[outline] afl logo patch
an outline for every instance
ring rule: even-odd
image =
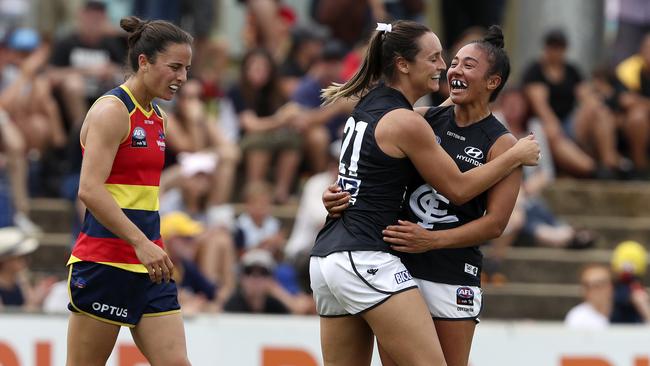
[[[459,287],[456,291],[456,301],[458,305],[462,305],[473,306],[474,304],[474,292],[471,288],[467,287]]]
[[[147,147],[146,133],[144,129],[141,127],[137,127],[133,129],[132,138],[132,142],[131,146],[134,147]]]
[[[441,140],[440,136],[436,135],[436,142],[439,144],[441,144]]]
[[[465,154],[475,159],[482,159],[483,157],[483,152],[479,149],[475,147],[470,146],[466,146],[464,150]]]

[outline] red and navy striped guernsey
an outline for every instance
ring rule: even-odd
[[[126,216],[144,233],[149,240],[163,248],[163,244],[160,234],[159,199],[159,186],[161,173],[164,164],[165,144],[165,129],[162,110],[152,102],[148,112],[138,103],[131,92],[124,84],[113,89],[98,99],[95,103],[104,98],[117,98],[125,105],[129,113],[130,132],[120,144],[115,157],[110,174],[104,184]],[[86,210],[84,222],[67,265],[81,261],[96,262],[135,272],[146,273],[146,267],[139,262],[132,245],[116,236],[100,223],[89,210]]]

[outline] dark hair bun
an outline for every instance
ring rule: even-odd
[[[120,27],[124,30],[129,33],[133,33],[137,31],[144,23],[141,19],[135,16],[129,16],[122,18],[120,21]]]
[[[483,41],[488,43],[498,48],[504,48],[504,37],[502,29],[499,25],[491,25],[488,29],[483,39]]]

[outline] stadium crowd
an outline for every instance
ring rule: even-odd
[[[425,22],[425,0],[380,1],[312,0],[309,19],[300,19],[295,10],[280,0],[238,0],[247,13],[241,35],[244,51],[240,58],[230,54],[228,43],[212,34],[216,15],[215,0],[170,0],[158,8],[153,0],[89,1],[56,1],[0,0],[0,228],[0,256],[0,306],[21,306],[26,310],[64,310],[67,302],[64,279],[46,277],[34,285],[17,274],[27,269],[21,258],[37,247],[29,237],[43,234],[30,217],[30,197],[66,198],[76,209],[76,222],[70,230],[76,237],[85,209],[76,197],[81,159],[79,132],[86,112],[95,99],[125,80],[126,39],[115,22],[129,13],[148,19],[166,19],[182,26],[196,37],[191,77],[170,103],[160,103],[168,115],[166,137],[166,166],[160,185],[161,234],[176,268],[174,277],[181,289],[179,296],[184,312],[316,313],[307,278],[308,252],[326,216],[320,194],[336,179],[341,131],[354,102],[341,100],[321,108],[321,88],[350,78],[358,67],[375,22],[405,18]],[[533,131],[544,148],[542,165],[526,170],[517,204],[504,236],[493,242],[483,279],[498,284],[506,280],[498,268],[509,245],[535,245],[573,249],[591,247],[596,234],[560,221],[545,203],[540,192],[558,176],[610,180],[649,180],[650,102],[650,10],[635,11],[634,6],[645,6],[642,1],[621,1],[619,36],[627,42],[617,42],[610,59],[588,74],[566,57],[571,41],[561,28],[550,30],[540,38],[539,56],[524,68],[495,103],[495,115],[519,138]],[[440,10],[443,23],[442,39],[449,56],[469,41],[480,38],[489,25],[502,23],[507,1],[442,1]],[[448,97],[446,82],[422,104],[436,105]],[[292,215],[279,215],[291,209]]]

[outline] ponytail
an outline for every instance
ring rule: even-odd
[[[395,61],[396,57],[402,57],[408,61],[412,62],[420,49],[416,40],[426,32],[431,32],[429,28],[417,22],[400,20],[390,24],[378,24],[378,30],[371,38],[362,63],[359,69],[350,80],[342,84],[334,83],[322,91],[325,106],[341,98],[363,95],[369,89],[382,79],[391,80],[395,73]]]

